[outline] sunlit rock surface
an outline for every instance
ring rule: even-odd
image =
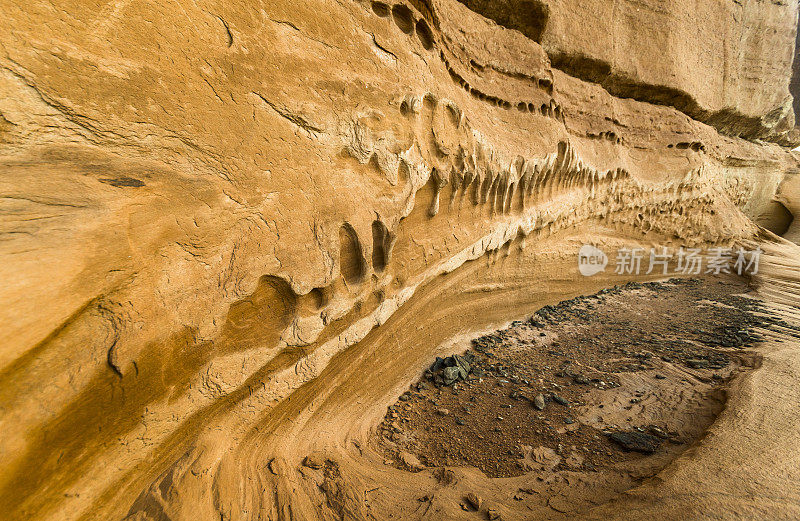
[[[790,86],[798,4],[750,0],[696,4],[671,2],[570,2],[504,2],[501,9],[481,1],[425,0],[394,4],[342,1],[52,3],[32,0],[0,3],[0,255],[0,438],[0,505],[7,519],[383,519],[404,510],[397,498],[415,497],[422,480],[403,480],[384,469],[363,441],[390,403],[446,339],[524,315],[538,306],[611,283],[608,277],[581,281],[574,264],[580,243],[732,244],[774,231],[797,241],[798,159],[780,144],[794,124]],[[326,451],[340,470],[321,485],[305,480],[295,468],[312,451]],[[385,487],[365,503],[364,490]]]

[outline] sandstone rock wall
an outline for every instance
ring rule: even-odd
[[[797,33],[798,2],[752,0],[699,2],[661,1],[506,0],[500,1],[462,0],[467,6],[540,42],[552,61],[553,66],[582,79],[600,84],[613,95],[676,107],[693,118],[710,124],[725,134],[753,138],[778,139],[794,126],[792,100],[786,80],[790,73],[794,56],[791,43]]]
[[[777,223],[774,194],[797,167],[797,159],[778,145],[748,141],[692,118],[661,99],[631,99],[566,67],[552,67],[554,29],[579,48],[597,28],[584,22],[584,36],[559,24],[555,3],[541,44],[489,21],[454,0],[392,4],[348,1],[69,3],[56,8],[46,1],[0,3],[0,198],[2,242],[0,332],[0,504],[9,519],[242,519],[291,508],[313,519],[319,491],[264,469],[272,459],[292,468],[298,455],[321,441],[335,448],[361,438],[395,391],[430,356],[436,343],[465,330],[483,328],[583,286],[562,274],[572,267],[574,246],[587,237],[726,244],[755,235],[758,225]],[[765,60],[719,82],[675,83],[713,112],[751,96],[754,103],[734,123],[765,118],[785,102],[789,69],[760,55],[764,39],[752,38],[737,51],[741,63]],[[775,17],[796,14],[796,6],[769,5],[727,22],[744,34],[771,27],[777,43],[793,39]],[[665,53],[664,68],[646,69],[645,55],[617,61],[667,85],[683,55],[706,43],[706,35],[680,29],[696,45]],[[357,420],[337,414],[357,410]]]
[[[800,113],[800,29],[797,32],[795,47],[795,52],[793,62],[792,75],[790,85],[790,91],[793,97],[793,106],[796,118],[796,123],[798,123],[797,118]]]

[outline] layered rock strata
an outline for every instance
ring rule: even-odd
[[[692,31],[680,30],[680,52],[665,48],[663,69],[637,54],[642,37],[614,42],[610,72],[633,78],[634,92],[566,65],[577,51],[557,49],[556,37],[579,48],[591,41],[596,21],[586,10],[583,40],[557,22],[560,8],[554,4],[540,42],[494,23],[454,0],[402,3],[341,1],[170,4],[77,2],[57,8],[36,0],[0,6],[0,137],[3,279],[0,319],[1,504],[10,519],[316,518],[321,507],[329,516],[368,518],[357,481],[329,475],[324,508],[317,489],[295,472],[298,459],[322,447],[339,456],[341,473],[382,410],[446,339],[523,315],[539,305],[600,286],[609,279],[579,280],[573,261],[581,241],[730,245],[754,237],[762,226],[779,233],[795,229],[797,159],[784,146],[754,139],[776,137],[791,118],[786,112],[793,33],[781,17],[797,17],[797,8],[752,0]],[[741,58],[739,64],[703,71],[703,56],[715,56],[717,44]],[[640,86],[660,84],[684,92],[697,108],[668,101]],[[691,54],[688,73],[676,78],[669,68]],[[391,496],[381,496],[374,508],[391,511]],[[767,58],[763,37],[782,52]],[[365,477],[375,470],[362,461],[353,463]],[[673,24],[652,29],[666,39]],[[717,19],[739,32],[718,32]],[[634,28],[619,21],[613,34]]]

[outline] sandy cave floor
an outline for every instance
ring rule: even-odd
[[[603,503],[653,476],[699,440],[726,405],[726,390],[738,374],[760,366],[760,355],[750,350],[761,338],[755,329],[787,325],[764,310],[744,278],[721,276],[618,286],[542,308],[529,319],[473,340],[458,353],[463,359],[439,359],[389,408],[371,442],[385,457],[383,464],[414,473],[435,467],[437,479],[448,481],[448,467],[475,467],[493,479],[535,473],[534,486],[509,491],[510,500],[572,513]],[[501,513],[476,495],[467,494],[459,505],[464,511],[482,512],[490,518]],[[468,375],[452,383],[443,377],[445,366],[467,362]],[[419,497],[422,506],[433,498]]]

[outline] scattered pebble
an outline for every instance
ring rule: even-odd
[[[469,506],[476,511],[481,509],[482,503],[482,498],[471,492],[466,495],[466,500]]]

